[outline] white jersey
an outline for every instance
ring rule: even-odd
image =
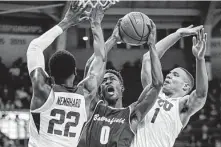
[[[175,144],[175,140],[178,136],[183,126],[181,120],[180,121],[179,104],[179,98],[168,98],[166,99],[165,95],[161,94],[160,94],[158,99],[157,100],[154,105],[145,117],[143,121],[138,125],[137,133],[134,138],[132,142],[131,147],[171,147]]]
[[[35,110],[30,112],[30,123],[29,127],[30,130],[29,147],[76,147],[79,141],[81,134],[82,129],[87,119],[87,116],[85,106],[85,100],[83,94],[83,88],[68,89],[63,86],[54,85],[52,89],[47,100],[43,106]]]

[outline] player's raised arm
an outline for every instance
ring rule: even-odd
[[[97,93],[93,91],[97,91],[98,85],[98,80],[102,78],[100,77],[103,77],[104,71],[105,70],[107,57],[106,58],[105,46],[102,28],[101,27],[101,23],[104,16],[104,12],[105,8],[103,8],[99,3],[95,6],[97,7],[92,7],[92,9],[88,14],[90,17],[90,23],[92,31],[94,41],[93,42],[94,54],[94,58],[91,63],[85,78],[84,79],[84,80],[79,83],[79,85],[84,84],[85,89],[85,93],[91,95],[91,94],[95,94]],[[90,96],[90,98],[92,97],[94,96]]]
[[[85,7],[82,3],[80,6],[78,1],[76,1],[71,4],[64,18],[60,23],[49,30],[39,37],[31,41],[26,54],[27,54],[27,59],[28,69],[32,83],[33,89],[33,98],[31,104],[31,110],[36,109],[42,106],[47,99],[51,88],[46,82],[48,76],[46,72],[45,71],[45,62],[43,52],[62,32],[71,26],[78,24],[81,21],[85,19],[86,18],[80,18],[81,14],[85,11]]]
[[[151,26],[152,30],[150,37],[148,39],[148,44],[150,52],[150,60],[151,72],[152,82],[151,84],[146,86],[140,96],[137,102],[135,103],[134,104],[132,108],[133,112],[132,116],[134,113],[135,115],[137,120],[140,121],[143,119],[146,114],[151,108],[155,102],[157,98],[163,84],[163,75],[160,60],[157,54],[155,46],[155,40],[156,28],[153,22],[151,20],[152,28]]]
[[[182,28],[178,29],[177,31],[171,34],[159,41],[156,45],[157,55],[158,53],[159,58],[161,58],[168,49],[177,42],[180,38],[185,37],[192,35],[196,35],[199,30],[202,29],[203,26],[201,25],[202,26],[193,27],[193,25],[188,26],[190,27]],[[150,57],[149,52],[148,52],[143,55],[142,65],[141,76],[141,80],[143,88],[149,84],[151,83],[151,79],[150,62]]]
[[[193,37],[193,41],[192,52],[196,59],[196,89],[190,94],[189,98],[184,105],[184,109],[186,109],[186,111],[182,114],[181,112],[181,120],[182,118],[184,122],[184,126],[188,121],[190,117],[202,108],[205,104],[207,96],[208,90],[208,77],[206,69],[205,60],[206,44],[207,38],[207,34],[205,33],[203,28],[199,33],[196,40],[196,37]]]
[[[116,45],[118,41],[122,41],[121,40],[119,33],[119,28],[121,20],[122,19],[119,19],[114,29],[112,34],[105,43],[105,49],[106,55],[108,54],[111,49],[112,49],[114,45]],[[84,73],[84,77],[86,76],[88,71],[91,64],[94,59],[94,54],[92,54],[92,55],[88,60],[85,67]]]

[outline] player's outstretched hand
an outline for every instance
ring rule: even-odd
[[[102,21],[104,16],[104,10],[100,4],[99,2],[95,7],[92,7],[91,11],[89,13],[90,22],[92,23],[96,23],[101,24]]]
[[[197,38],[194,36],[192,40],[193,43],[192,48],[193,55],[199,60],[204,59],[205,54],[206,50],[206,49],[207,33],[204,33],[204,28],[202,28],[199,32],[198,30]]]
[[[88,5],[87,5],[82,1],[76,0],[78,1],[71,1],[70,4],[69,8],[60,24],[58,25],[64,30],[72,26],[76,25],[82,21],[87,20],[88,20],[88,18],[86,14],[86,11],[85,10],[87,9]]]
[[[148,25],[150,30],[150,34],[148,38],[147,39],[147,43],[150,47],[150,45],[155,45],[156,35],[156,26],[154,22],[150,19],[150,27],[148,23],[147,25]]]
[[[99,23],[99,25],[102,21],[104,16],[104,12],[114,4],[112,3],[108,2],[110,3],[108,3],[104,6],[103,6],[99,3],[98,3],[94,6],[92,8],[90,12],[86,12],[88,17],[89,17],[89,18],[92,24],[93,23]]]
[[[191,25],[185,28],[181,28],[176,31],[178,34],[179,32],[180,37],[185,37],[193,35],[197,35],[197,32],[201,30],[203,27],[203,25],[197,26],[198,27],[193,27],[193,25]]]

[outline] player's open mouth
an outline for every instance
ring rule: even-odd
[[[107,89],[106,89],[108,94],[113,95],[114,95],[114,88],[112,86],[108,86]]]
[[[164,84],[165,86],[165,84],[169,84],[170,83],[168,79],[165,79]]]

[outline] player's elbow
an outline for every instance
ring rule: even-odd
[[[39,40],[38,42],[38,40],[40,39],[36,38],[34,39],[30,42],[29,46],[34,46],[38,45]]]
[[[155,78],[153,78],[152,82],[152,86],[156,88],[157,89],[161,89],[161,88],[163,85],[163,76],[159,76]]]
[[[39,79],[37,76],[36,71],[31,73],[34,75],[30,77],[33,77],[31,78],[32,84],[32,88],[33,86],[34,91],[44,91],[45,89],[44,88],[45,82],[44,82],[40,80]]]
[[[202,90],[196,90],[196,96],[199,98],[203,98],[207,97],[207,93],[208,93],[206,89]]]
[[[29,45],[29,46],[27,50],[26,55],[28,55],[31,51],[35,51],[37,47],[38,48],[39,48],[38,45],[38,39],[36,38],[37,39],[33,39]]]
[[[163,81],[161,80],[156,80],[152,82],[152,86],[157,89],[160,90],[161,89],[163,85]]]

